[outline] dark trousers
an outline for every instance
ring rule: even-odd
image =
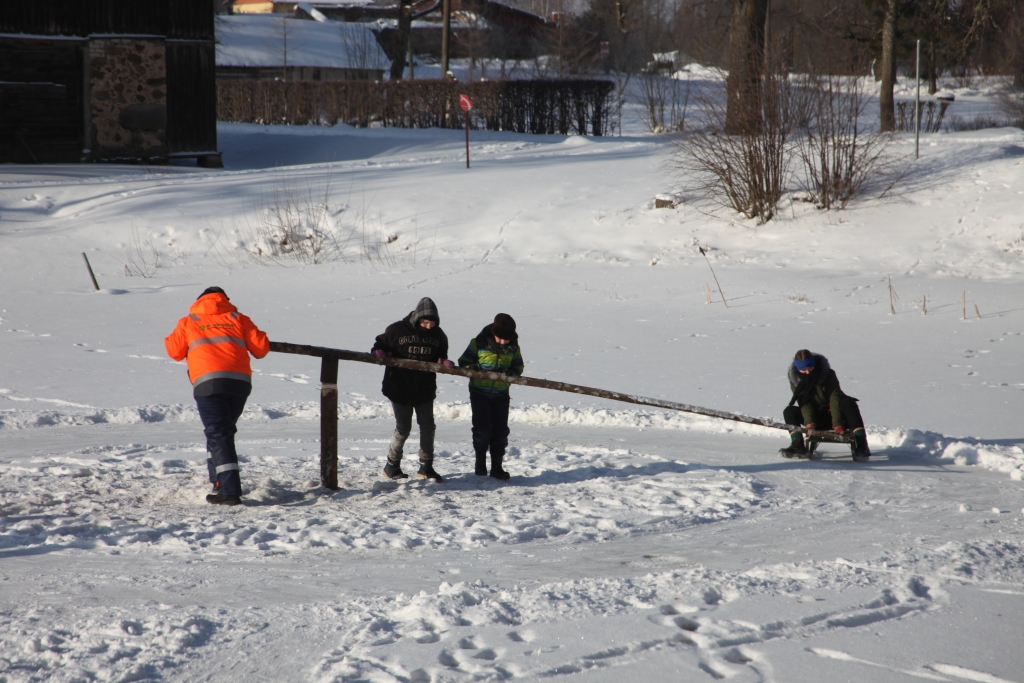
[[[864,423],[859,410],[857,400],[845,395],[840,401],[839,407],[841,412],[840,419],[835,419],[827,408],[818,406],[815,410],[815,423],[819,430],[826,431],[836,424],[841,424],[846,428],[851,430],[864,427]],[[787,425],[804,425],[802,410],[795,405],[787,407],[784,411],[784,419]]]
[[[407,406],[392,401],[396,424],[389,449],[388,460],[399,463],[403,457],[404,445],[411,432],[412,418],[414,411],[418,425],[420,441],[419,460],[423,462],[432,462],[434,451],[434,440],[436,428],[433,416],[433,400],[413,406]]]
[[[475,454],[485,454],[489,448],[492,456],[504,456],[508,443],[508,436],[510,432],[508,425],[510,398],[508,393],[489,395],[482,392],[477,392],[470,390],[470,397],[472,412],[472,437]]]
[[[195,397],[207,440],[208,464],[211,483],[219,482],[219,492],[224,495],[242,495],[238,462],[233,436],[237,432],[236,423],[244,408],[247,396],[227,394],[215,394],[210,396]]]

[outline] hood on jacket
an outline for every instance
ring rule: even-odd
[[[190,306],[190,314],[202,315],[221,314],[236,312],[237,308],[230,303],[226,295],[222,293],[211,293],[202,296]]]
[[[437,308],[433,301],[429,297],[424,297],[418,303],[415,309],[409,315],[408,319],[413,328],[418,327],[418,322],[423,319],[429,319],[440,325],[439,314]]]
[[[814,370],[810,376],[815,378],[815,385],[823,383],[828,374],[831,369],[828,359],[822,355],[818,354],[812,352],[812,356],[815,360]],[[789,381],[792,386],[798,386],[801,380],[804,376],[800,374],[792,360],[788,369],[787,376]]]

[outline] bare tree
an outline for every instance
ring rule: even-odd
[[[369,29],[367,24],[346,22],[339,22],[338,26],[341,43],[346,56],[349,67],[363,72],[359,77],[369,79],[369,72],[376,71],[384,71],[387,67],[386,58],[381,49],[373,32]]]
[[[818,207],[823,209],[844,208],[871,178],[892,170],[893,160],[888,153],[894,134],[872,132],[862,118],[868,102],[859,86],[857,77],[828,74],[821,76],[810,76],[801,91],[806,98],[806,128],[798,146],[798,155],[804,166],[803,186]]]
[[[394,40],[393,53],[390,75],[391,80],[401,80],[406,66],[406,57],[410,35],[414,0],[400,0],[398,22]]]
[[[879,67],[881,79],[879,99],[880,117],[880,127],[883,132],[891,132],[895,130],[894,96],[893,92],[896,75],[896,67],[895,44],[898,0],[886,0],[885,11],[882,27],[882,55]]]
[[[1024,89],[1024,7],[1019,3],[1015,3],[1007,14],[1004,20],[1004,30],[1002,36],[1002,42],[1000,46],[1004,56],[1004,70],[1013,76],[1012,84],[1014,88]]]
[[[744,134],[755,130],[760,123],[762,105],[760,98],[762,91],[762,78],[765,71],[765,28],[768,0],[734,0],[730,33],[730,68],[727,80],[727,112],[725,124],[725,134]]]
[[[649,71],[639,75],[639,87],[643,118],[651,133],[678,132],[684,130],[690,97],[690,83],[688,78],[684,80],[677,79],[673,73],[667,76]]]
[[[727,134],[727,105],[704,92],[697,94],[698,113],[703,125],[678,138],[675,163],[689,191],[693,191],[704,201],[732,209],[763,224],[772,219],[787,184],[787,161],[793,117],[789,115],[791,94],[788,78],[775,74],[766,74],[758,84],[757,100],[761,106],[758,121],[749,116],[743,117],[749,127],[735,134]]]
[[[271,54],[279,54],[281,58],[281,75],[280,80],[287,82],[290,80],[288,71],[289,57],[297,50],[303,47],[303,43],[296,40],[295,35],[297,31],[292,19],[286,15],[282,15],[277,21],[274,33],[264,41],[266,47]]]

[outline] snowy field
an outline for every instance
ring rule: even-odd
[[[667,145],[654,137],[572,138],[473,133],[473,169],[464,169],[462,132],[220,126],[226,170],[89,165],[0,167],[0,682],[41,681],[705,681],[808,683],[831,681],[1024,683],[1024,432],[1019,421],[1024,397],[1024,132],[1011,128],[927,135],[915,163],[912,139],[900,138],[908,176],[882,199],[870,195],[843,212],[824,213],[793,196],[767,226],[701,211],[685,200],[677,209],[654,209],[654,196],[677,191]],[[338,492],[319,487],[319,366],[316,359],[275,354],[254,363],[255,387],[238,433],[245,505],[229,509],[206,505],[205,445],[184,367],[165,357],[162,339],[208,285],[219,285],[273,340],[367,351],[377,335],[428,295],[436,301],[455,357],[497,311],[516,317],[528,375],[778,419],[789,398],[784,371],[794,351],[805,347],[828,356],[848,393],[860,399],[875,457],[853,464],[845,447],[825,447],[822,461],[782,460],[783,432],[514,386],[509,483],[473,476],[466,381],[439,376],[437,468],[446,482],[389,482],[380,475],[392,426],[376,366],[341,363]],[[258,263],[245,251],[274,192],[328,200],[343,256],[322,264]],[[87,252],[102,289],[94,292],[80,253]],[[697,246],[708,249],[727,307]]]

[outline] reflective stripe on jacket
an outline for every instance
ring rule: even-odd
[[[189,315],[180,319],[175,329],[164,341],[168,355],[178,362],[187,358],[189,377],[194,387],[205,382],[217,379],[233,379],[251,383],[250,353],[257,358],[262,358],[270,351],[268,336],[256,327],[248,317],[238,312],[225,295],[218,293],[204,295],[191,306]]]

